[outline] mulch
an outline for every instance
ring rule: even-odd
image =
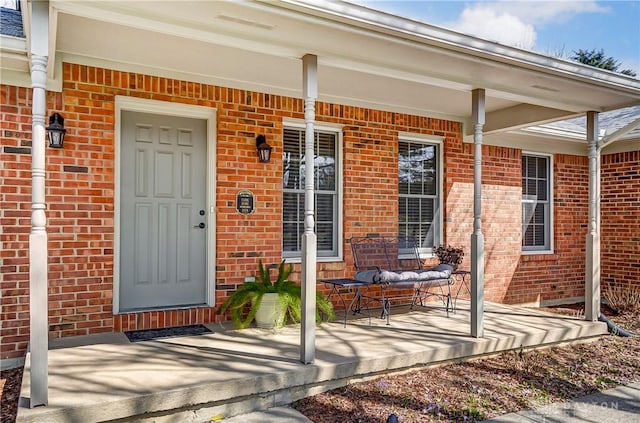
[[[19,397],[21,388],[23,370],[22,366],[14,369],[2,370],[0,373],[0,390],[1,394],[0,409],[0,423],[14,423],[16,418]]]

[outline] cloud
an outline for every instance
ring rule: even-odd
[[[565,22],[576,15],[584,13],[606,13],[610,11],[610,8],[601,6],[594,1],[588,0],[562,0],[512,1],[508,0],[488,3],[479,3],[478,5],[500,10],[504,12],[518,17],[529,24],[536,25]]]
[[[456,22],[445,25],[458,31],[505,44],[527,49],[534,49],[537,37],[536,26],[564,22],[581,13],[607,13],[609,9],[599,5],[594,1],[567,1],[561,0],[555,1],[544,0],[540,1],[514,1],[480,2],[472,3],[467,5]]]
[[[535,44],[537,35],[533,25],[525,23],[518,17],[508,13],[484,7],[468,7],[463,11],[459,20],[450,26],[454,30],[504,44],[515,46],[525,49],[532,49]]]

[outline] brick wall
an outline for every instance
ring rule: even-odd
[[[29,325],[28,282],[28,235],[30,230],[31,172],[31,141],[31,90],[27,89],[1,86],[0,93],[1,144],[0,149],[0,274],[1,300],[0,319],[1,324],[0,341],[0,358],[23,356],[28,342]]]
[[[514,303],[533,303],[575,298],[584,296],[585,260],[585,239],[587,227],[588,201],[588,162],[586,157],[557,154],[553,157],[554,223],[554,254],[526,255],[521,256],[512,281],[505,298],[505,302]]]
[[[255,274],[258,258],[268,263],[279,263],[281,255],[282,118],[304,119],[303,101],[298,99],[64,63],[63,93],[48,93],[48,114],[58,110],[64,117],[68,132],[64,150],[47,149],[47,209],[49,241],[49,320],[51,337],[212,322],[224,318],[210,308],[125,314],[113,316],[114,162],[115,95],[128,96],[217,108],[216,173],[216,304],[220,304],[249,274]],[[444,199],[445,238],[448,243],[464,247],[467,255],[462,266],[469,268],[469,241],[473,223],[473,146],[462,142],[460,124],[437,119],[317,102],[316,121],[343,124],[343,239],[375,232],[392,235],[397,229],[397,140],[399,131],[444,137],[445,182]],[[520,149],[485,146],[483,150],[483,227],[486,243],[486,300],[524,303],[537,298],[556,298],[583,294],[584,256],[587,165],[585,158],[559,155],[554,158],[556,205],[556,255],[520,257]],[[23,356],[28,338],[28,234],[30,230],[30,194],[31,90],[2,86],[0,196],[2,295],[1,359]],[[318,263],[318,278],[349,277],[354,270],[349,244],[344,241],[344,262]],[[255,214],[241,215],[235,211],[235,194],[242,188],[255,192]],[[270,164],[258,163],[255,150],[255,134],[264,134],[274,149]]]
[[[245,275],[255,274],[258,257],[269,263],[278,263],[281,256],[281,193],[282,163],[279,154],[283,118],[304,119],[303,100],[137,74],[69,64],[64,64],[63,93],[48,95],[48,114],[58,110],[64,117],[67,131],[64,150],[47,149],[47,189],[46,193],[49,242],[49,314],[50,336],[55,337],[210,322],[220,318],[211,308],[135,313],[113,316],[114,160],[115,96],[119,95],[205,106],[217,109],[216,274],[216,303],[220,304],[243,280]],[[344,204],[361,204],[362,209],[345,208],[344,238],[373,232],[392,233],[396,227],[397,207],[392,195],[397,191],[397,131],[443,136],[454,140],[460,138],[460,125],[453,122],[318,102],[316,106],[316,120],[344,125]],[[28,340],[28,234],[30,230],[30,190],[31,90],[2,86],[2,211],[2,358],[23,356]],[[319,263],[318,278],[351,274],[352,262],[347,244],[345,263]],[[241,188],[254,191],[256,213],[247,216],[235,212],[235,195]],[[270,164],[258,163],[255,151],[255,134],[264,134],[275,149]],[[383,195],[372,193],[372,180]]]
[[[482,179],[483,183],[482,204],[482,230],[485,241],[485,299],[492,301],[503,301],[519,259],[520,242],[521,156],[520,150],[505,147],[483,146]],[[466,256],[461,266],[466,269],[470,269],[470,237],[473,230],[473,144],[456,145],[452,144],[447,151],[446,162],[446,219],[445,226],[447,242],[452,245],[463,246]]]
[[[626,153],[603,155],[602,160],[602,181],[601,192],[602,196],[601,241],[602,270],[601,277],[603,286],[612,283],[625,286],[633,286],[640,290],[640,149],[635,151]]]

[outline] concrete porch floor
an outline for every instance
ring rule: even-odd
[[[415,366],[476,357],[516,348],[540,346],[587,339],[608,333],[605,324],[545,313],[530,309],[489,303],[485,304],[485,338],[477,339],[469,336],[469,303],[461,300],[455,314],[446,315],[442,307],[430,307],[404,312],[392,309],[391,325],[376,317],[352,320],[344,327],[339,315],[334,322],[321,324],[316,330],[316,361],[309,366],[299,363],[299,326],[289,326],[277,332],[252,328],[239,331],[229,330],[218,324],[207,325],[215,333],[132,343],[121,333],[51,341],[49,354],[49,406],[27,409],[29,390],[29,355],[25,366],[18,422],[101,422],[113,420],[151,422],[204,422],[286,404],[301,398],[345,385],[349,382],[386,372],[397,371]]]

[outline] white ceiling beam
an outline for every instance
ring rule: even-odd
[[[550,108],[528,104],[520,104],[518,105],[487,113],[484,129],[484,134],[489,134],[514,130],[532,126],[570,118],[580,116],[579,113],[563,110]],[[471,127],[467,127],[466,136],[472,135]]]
[[[640,127],[640,117],[621,128],[611,134],[607,135],[600,140],[599,148],[602,148],[609,144],[610,144],[622,138],[627,134]]]

